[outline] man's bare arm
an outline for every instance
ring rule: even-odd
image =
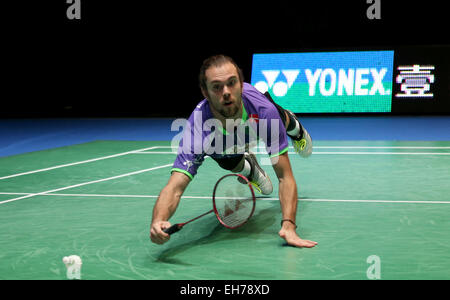
[[[288,155],[289,154],[285,153],[276,158],[276,163],[272,164],[279,181],[279,195],[282,214],[282,219],[291,221],[282,222],[282,227],[278,234],[290,245],[298,247],[306,247],[311,248],[318,244],[312,241],[301,239],[296,232],[296,218],[298,199],[297,185],[293,174]]]
[[[171,236],[162,231],[172,225],[168,221],[171,216],[175,213],[181,197],[183,193],[190,181],[189,177],[184,174],[177,172],[173,172],[170,177],[167,185],[162,189],[153,209],[153,213],[150,232],[151,241],[157,244],[162,244],[166,242],[170,239]]]

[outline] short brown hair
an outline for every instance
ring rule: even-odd
[[[238,73],[239,79],[241,83],[242,83],[244,79],[242,70],[241,70],[232,58],[225,55],[219,54],[221,55],[215,55],[208,58],[204,60],[202,65],[200,69],[199,78],[199,82],[200,88],[206,91],[207,90],[206,81],[206,70],[210,68],[211,66],[215,66],[218,67],[228,62],[234,65]]]

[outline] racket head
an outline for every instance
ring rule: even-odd
[[[216,183],[214,187],[212,200],[213,202],[213,209],[216,216],[220,223],[227,228],[232,229],[238,228],[246,223],[254,213],[256,201],[254,190],[249,180],[244,176],[240,174],[231,173],[220,178]]]

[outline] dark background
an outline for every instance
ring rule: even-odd
[[[68,20],[66,16],[67,0],[51,0],[17,1],[9,0],[1,4],[2,52],[2,78],[0,117],[187,117],[202,97],[197,82],[198,71],[203,59],[214,54],[222,53],[233,57],[243,69],[245,77],[250,80],[252,53],[259,52],[388,49],[399,47],[442,45],[449,45],[447,6],[444,1],[415,1],[381,0],[381,20],[368,20],[366,10],[370,5],[364,0],[330,1],[206,1],[147,1],[81,0],[81,20]]]
[[[399,115],[409,114],[434,115],[439,114],[450,115],[450,46],[428,46],[396,47],[394,53],[394,67],[392,107],[392,114]],[[411,66],[415,64],[422,66],[433,66],[436,68],[430,72],[434,75],[434,82],[430,84],[430,90],[426,93],[432,93],[434,97],[396,97],[397,92],[403,94],[401,90],[400,85],[395,82],[396,76],[400,73],[397,66]]]

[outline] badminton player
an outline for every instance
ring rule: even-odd
[[[256,157],[249,149],[253,141],[252,137],[263,140],[273,168],[278,180],[282,219],[279,235],[291,246],[312,248],[318,243],[300,238],[296,230],[296,215],[298,198],[296,182],[293,175],[288,154],[288,135],[296,152],[304,158],[312,154],[312,142],[308,133],[293,113],[282,108],[273,101],[268,93],[262,94],[248,83],[244,83],[242,72],[232,58],[222,55],[217,55],[206,59],[200,69],[199,81],[201,90],[205,99],[198,104],[188,120],[178,151],[167,185],[162,189],[154,207],[150,233],[151,240],[158,245],[168,241],[170,236],[162,231],[171,226],[168,220],[174,214],[184,190],[193,179],[206,156],[213,158],[221,168],[240,174],[248,178],[256,189],[264,195],[270,195],[273,190],[271,179],[258,163]],[[213,126],[215,131],[211,134]],[[240,134],[244,129],[245,133]],[[239,126],[244,124],[249,126]]]

